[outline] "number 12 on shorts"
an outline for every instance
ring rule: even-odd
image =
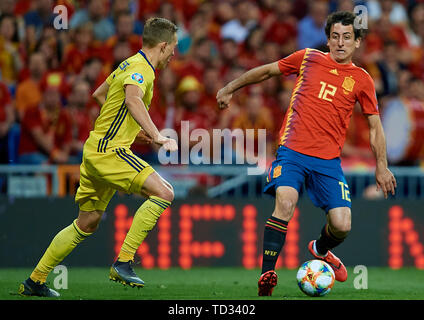
[[[348,185],[341,181],[339,181],[339,184],[341,188],[342,199],[347,201],[351,202],[350,196],[350,192],[348,188]]]

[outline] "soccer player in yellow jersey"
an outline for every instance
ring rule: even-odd
[[[95,231],[108,204],[116,190],[144,195],[147,199],[136,212],[117,259],[110,269],[110,279],[141,288],[145,284],[134,272],[131,265],[136,251],[161,215],[174,199],[173,187],[167,182],[147,163],[132,153],[130,147],[136,138],[155,143],[162,146],[166,151],[174,151],[178,149],[176,141],[161,135],[151,119],[148,112],[153,93],[153,84],[155,77],[155,70],[164,68],[172,57],[177,43],[177,27],[171,22],[162,18],[152,18],[146,21],[143,33],[143,47],[138,53],[122,62],[116,70],[103,82],[92,95],[102,107],[94,128],[84,146],[82,163],[80,169],[80,184],[75,199],[79,206],[79,215],[71,224],[56,235],[28,279],[21,283],[19,290],[20,294],[52,297],[59,296],[58,292],[47,287],[45,283],[48,275],[77,245]]]

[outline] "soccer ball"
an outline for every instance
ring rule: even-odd
[[[330,265],[325,262],[321,260],[311,260],[303,263],[300,267],[297,273],[297,281],[298,285],[302,292],[303,292],[309,296],[323,296],[329,293],[334,284],[335,279],[335,275],[333,270]]]

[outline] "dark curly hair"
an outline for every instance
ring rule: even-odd
[[[354,32],[354,34],[355,40],[363,37],[363,30],[360,28],[355,28],[355,22],[356,16],[354,13],[346,11],[338,11],[340,12],[335,12],[331,14],[328,16],[325,28],[325,32],[328,39],[330,38],[330,31],[332,26],[337,23],[340,23],[345,26],[352,25]]]

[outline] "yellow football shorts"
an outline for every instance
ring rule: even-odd
[[[84,149],[83,160],[80,169],[80,184],[75,197],[75,202],[78,203],[81,211],[104,211],[112,197],[117,190],[127,193],[136,193],[140,194],[141,189],[148,176],[155,171],[148,163],[135,155],[127,148],[115,148],[103,153]]]

